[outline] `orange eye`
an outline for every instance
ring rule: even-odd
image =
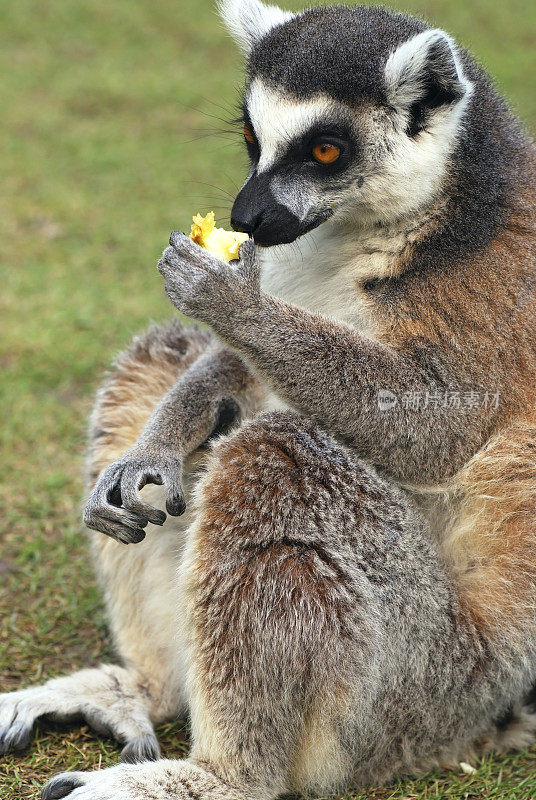
[[[250,126],[246,123],[244,126],[244,136],[247,142],[251,144],[255,144],[256,140],[252,130]]]
[[[313,156],[317,162],[327,165],[332,164],[339,159],[341,153],[341,149],[333,144],[325,143],[319,143],[312,149]]]

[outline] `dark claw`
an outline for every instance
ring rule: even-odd
[[[180,516],[185,513],[186,507],[186,503],[184,497],[181,495],[180,495],[170,498],[166,502],[166,508],[168,512],[171,516]]]
[[[165,512],[158,510],[153,510],[147,513],[148,518],[151,523],[158,526],[162,526],[166,520],[166,516]]]
[[[135,544],[139,543],[144,540],[146,536],[146,532],[141,529],[127,529],[125,536],[124,543],[127,544],[133,543]]]
[[[256,251],[255,244],[252,238],[242,243],[239,248],[239,255],[242,260],[245,257],[256,257]]]
[[[43,789],[41,794],[42,800],[58,800],[67,796],[73,791],[83,785],[82,781],[73,776],[72,778],[63,778],[49,782]]]
[[[156,737],[152,735],[144,735],[136,738],[128,743],[124,748],[121,754],[121,761],[125,763],[138,763],[146,761],[157,761],[160,757],[160,748]]]

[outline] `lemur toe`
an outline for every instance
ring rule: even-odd
[[[17,693],[13,693],[13,695],[5,695],[0,703],[0,756],[14,750],[21,750],[27,747],[30,741],[36,717],[36,715],[28,711],[21,702]]]
[[[0,735],[0,754],[5,754],[11,751],[23,750],[29,745],[31,738],[34,725],[21,722],[10,727],[7,731]]]
[[[76,789],[84,785],[83,780],[74,773],[71,775],[62,775],[51,780],[44,786],[41,795],[42,800],[58,800],[67,796]]]
[[[138,737],[127,743],[121,754],[121,761],[125,763],[138,763],[146,761],[157,761],[160,757],[160,747],[155,736],[150,734],[146,734]]]

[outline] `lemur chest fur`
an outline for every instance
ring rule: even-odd
[[[374,338],[377,324],[373,322],[371,312],[372,299],[367,289],[369,282],[399,274],[402,254],[422,233],[426,220],[412,218],[388,226],[372,226],[364,229],[342,230],[333,223],[328,223],[306,235],[295,243],[261,252],[263,290],[284,300],[314,313],[319,313],[351,325],[364,334]]]
[[[373,314],[373,301],[367,289],[368,282],[396,275],[399,271],[401,257],[405,249],[420,236],[428,218],[423,218],[407,220],[395,225],[345,231],[330,222],[304,236],[296,243],[261,251],[261,279],[263,291],[311,312],[321,314],[353,326],[363,335],[376,338],[378,313]],[[274,393],[269,393],[266,403],[267,410],[284,410],[290,407]]]

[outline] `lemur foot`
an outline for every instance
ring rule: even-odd
[[[42,791],[42,800],[58,800],[63,797],[72,800],[160,800],[206,800],[246,800],[246,796],[206,770],[188,761],[161,760],[157,762],[134,765],[121,765],[95,772],[69,772],[60,774],[47,783]]]
[[[131,674],[119,667],[108,665],[98,669],[84,670],[71,676],[52,680],[43,685],[0,695],[0,755],[10,751],[24,749],[30,742],[35,723],[42,717],[62,721],[80,717],[99,733],[113,736],[125,745],[120,759],[127,762],[154,760],[160,757],[160,750],[149,715],[146,699]]]

